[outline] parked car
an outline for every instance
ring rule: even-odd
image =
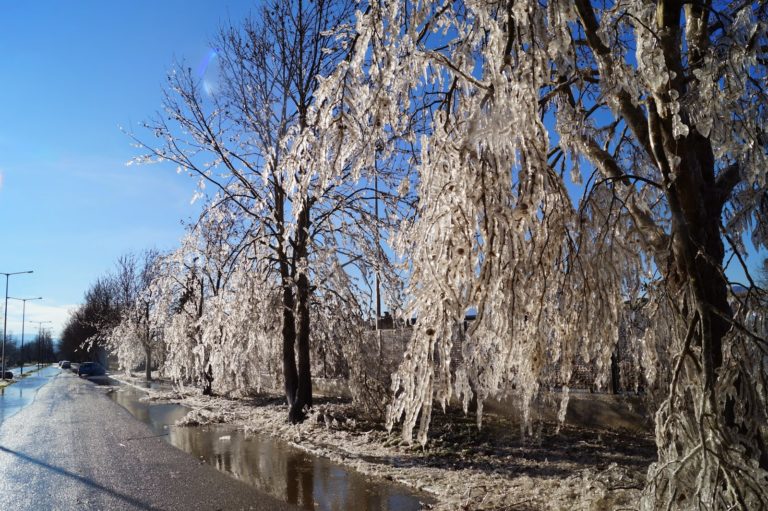
[[[3,378],[4,379],[13,379],[14,377],[14,373],[13,375],[12,371],[5,371]]]
[[[105,374],[105,369],[99,364],[95,362],[85,362],[81,363],[78,369],[78,376],[85,377],[96,376],[100,376]]]
[[[62,369],[70,369],[71,367],[71,363],[72,362],[64,360],[66,361],[61,361],[60,364],[59,364]]]

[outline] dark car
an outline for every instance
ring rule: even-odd
[[[13,375],[12,371],[5,371],[3,378],[4,379],[13,379],[14,377],[14,373]]]
[[[71,363],[68,361],[61,361],[60,363],[60,367],[63,369],[67,369],[71,368]]]
[[[78,376],[85,377],[100,376],[105,374],[105,369],[99,364],[95,362],[85,362],[81,363],[78,369]]]

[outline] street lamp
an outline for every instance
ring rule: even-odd
[[[7,297],[10,299],[18,300],[23,302],[22,330],[21,346],[20,359],[20,376],[23,376],[24,346],[25,318],[25,310],[26,302],[36,300],[42,300],[42,297],[30,298],[23,298]]]
[[[31,323],[37,323],[39,327],[38,340],[37,342],[38,346],[38,369],[39,369],[41,365],[40,361],[41,355],[41,348],[42,328],[42,324],[51,323],[53,322],[49,320],[50,321],[31,321]]]
[[[6,379],[5,368],[5,348],[7,332],[7,313],[8,291],[8,285],[9,277],[13,275],[33,273],[32,269],[31,271],[15,272],[8,273],[4,272],[0,272],[0,275],[5,275],[6,277],[5,302],[3,336],[2,347],[2,379]]]

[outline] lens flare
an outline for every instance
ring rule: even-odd
[[[201,81],[204,92],[209,95],[214,94],[217,88],[215,78],[207,76],[209,68],[218,54],[217,49],[209,49],[205,56],[201,61],[197,68],[197,78]]]
[[[197,69],[197,77],[201,79],[204,78],[207,71],[210,65],[214,58],[218,55],[218,51],[215,49],[209,49],[206,55],[201,61]]]

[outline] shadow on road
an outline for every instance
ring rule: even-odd
[[[17,457],[24,461],[37,465],[57,474],[73,479],[85,485],[106,493],[131,505],[143,510],[152,511],[160,511],[160,509],[127,495],[106,487],[96,482],[84,477],[47,463],[22,453],[0,446],[0,451]]]

